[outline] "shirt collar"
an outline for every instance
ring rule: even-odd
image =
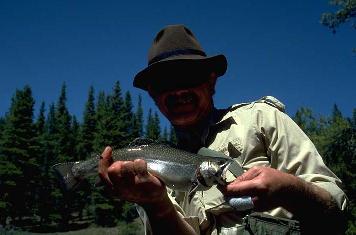
[[[233,118],[228,118],[223,120],[224,117],[229,110],[230,109],[216,109],[215,106],[208,116],[208,117],[203,120],[198,126],[193,129],[180,129],[176,127],[175,128],[176,135],[178,140],[178,147],[185,150],[192,152],[196,152],[202,147],[206,147],[216,136],[222,130],[230,128],[231,124],[236,124]]]

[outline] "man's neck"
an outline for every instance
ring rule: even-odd
[[[202,147],[206,145],[206,139],[208,135],[210,125],[215,122],[214,114],[216,113],[216,109],[214,107],[211,112],[204,118],[196,124],[192,126],[186,127],[174,126],[178,141],[178,147],[185,150],[192,152],[196,152]]]

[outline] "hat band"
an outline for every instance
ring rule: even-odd
[[[170,56],[185,55],[197,55],[206,56],[205,52],[201,51],[202,50],[190,49],[179,49],[175,50],[162,53],[153,58],[149,61],[148,65],[152,65],[151,64],[167,58],[172,57]]]

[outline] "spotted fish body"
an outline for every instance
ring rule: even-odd
[[[188,152],[172,147],[167,144],[155,142],[147,139],[138,139],[125,148],[113,150],[112,157],[114,161],[132,161],[136,159],[142,159],[146,161],[149,172],[159,178],[169,187],[178,191],[188,191],[191,189],[193,182],[196,178],[196,173],[202,163],[207,162],[217,165],[223,165],[232,162],[231,158],[224,156],[226,155],[212,156],[205,156]],[[91,175],[97,174],[98,164],[101,155],[96,155],[85,161],[79,162],[62,163],[54,166],[54,169],[58,172],[61,177],[67,190],[71,190],[83,180]]]

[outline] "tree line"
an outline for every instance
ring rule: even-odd
[[[145,123],[141,96],[138,97],[138,102],[135,109],[132,103],[131,93],[122,94],[120,83],[116,82],[111,93],[107,94],[101,91],[95,98],[94,88],[90,87],[84,110],[83,122],[78,122],[77,118],[68,111],[67,104],[66,85],[63,84],[57,103],[48,104],[48,111],[43,101],[36,118],[34,114],[34,100],[30,86],[17,90],[12,98],[9,110],[0,120],[0,225],[4,227],[18,227],[26,230],[42,232],[53,231],[63,231],[75,229],[93,224],[104,226],[114,226],[120,221],[131,222],[136,216],[133,206],[115,199],[102,197],[104,187],[92,187],[95,181],[80,186],[76,193],[69,193],[62,190],[52,168],[54,164],[61,162],[78,161],[86,159],[93,153],[101,153],[104,147],[109,145],[116,149],[126,146],[134,139],[138,137],[145,137],[153,139],[160,139],[175,142],[175,136],[173,128],[161,130],[158,113],[150,109]]]
[[[161,129],[158,113],[149,110],[145,120],[142,104],[142,99],[139,95],[135,108],[132,101],[129,91],[123,95],[118,81],[114,86],[112,92],[108,94],[100,91],[96,97],[93,87],[90,87],[84,110],[83,119],[80,123],[75,116],[70,114],[67,107],[66,86],[63,85],[57,102],[48,105],[46,111],[46,105],[42,102],[38,115],[34,115],[34,100],[30,86],[17,90],[12,98],[9,110],[0,120],[0,226],[8,228],[14,227],[29,231],[44,232],[73,230],[83,228],[94,224],[100,226],[120,226],[129,234],[135,234],[139,228],[133,222],[137,216],[133,205],[111,197],[103,197],[108,194],[103,186],[94,186],[95,178],[88,182],[81,185],[77,191],[69,193],[62,190],[51,166],[59,162],[77,161],[87,159],[93,153],[100,153],[107,144],[115,148],[120,148],[125,146],[137,137],[147,137],[153,139],[167,140],[176,143],[173,127]],[[335,104],[329,116],[316,116],[311,109],[303,107],[298,110],[293,118],[296,122],[313,141],[325,162],[344,183],[344,189],[350,201],[350,205],[346,215],[348,222],[347,234],[356,234],[356,209],[355,205],[356,181],[356,108],[351,117],[345,117]]]

